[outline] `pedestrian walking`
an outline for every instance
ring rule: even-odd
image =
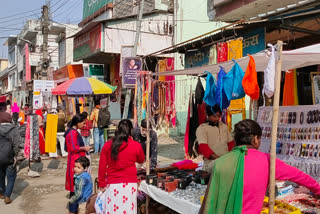
[[[133,214],[137,213],[137,170],[135,164],[136,162],[140,164],[144,162],[145,156],[142,148],[139,142],[134,141],[131,135],[131,133],[133,126],[130,120],[125,119],[125,120],[120,121],[117,132],[114,138],[106,142],[102,150],[100,158],[98,178],[99,186],[99,190],[103,192],[105,201],[97,200],[96,205],[97,213],[120,213]]]
[[[82,115],[84,119],[85,119],[83,128],[81,130],[81,135],[83,139],[86,146],[89,146],[90,144],[91,134],[91,130],[93,126],[92,123],[93,122],[88,119],[88,114],[87,112],[83,112]]]
[[[65,136],[66,152],[68,152],[67,169],[66,174],[66,178],[65,189],[69,191],[70,191],[70,196],[73,196],[74,192],[74,172],[73,170],[75,165],[75,161],[79,158],[81,157],[85,157],[87,152],[90,150],[90,146],[85,146],[84,142],[80,134],[77,130],[82,128],[84,125],[84,120],[81,115],[77,114],[76,114],[68,124],[68,128],[64,136]]]
[[[23,142],[21,142],[19,127],[12,124],[11,118],[7,118],[7,120],[3,119],[0,125],[0,183],[0,199],[4,199],[5,204],[9,204],[12,203],[11,196],[14,186],[17,174],[16,168],[17,162],[17,157],[20,151],[23,146]]]
[[[85,214],[86,212],[86,203],[91,195],[93,190],[92,179],[90,175],[87,171],[90,165],[90,162],[88,158],[84,157],[80,157],[75,161],[74,172],[75,173],[74,178],[75,187],[74,188],[75,191],[69,202],[69,213],[71,214],[75,213],[80,214]]]

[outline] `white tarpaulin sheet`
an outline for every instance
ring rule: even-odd
[[[145,193],[153,199],[158,202],[179,213],[184,214],[198,214],[198,213],[200,209],[200,205],[194,204],[188,201],[176,198],[164,191],[154,186],[146,184],[145,180],[140,185],[139,190],[144,192]]]
[[[320,43],[315,45],[309,46],[302,48],[289,51],[283,51],[282,66],[282,71],[286,71],[291,69],[295,69],[307,66],[315,65],[320,64]],[[219,65],[220,66],[224,67],[225,71],[228,72],[230,71],[234,64],[232,61],[225,62],[213,65],[209,65],[187,69],[167,72],[161,72],[161,74],[157,73],[155,75],[159,75],[163,76],[168,75],[195,75],[200,74],[206,71],[213,73],[218,73],[220,69]],[[263,51],[252,55],[254,58],[256,65],[256,70],[259,72],[263,72],[266,67],[269,60],[268,52],[269,51],[265,50]],[[247,56],[236,60],[236,61],[245,72],[248,65],[249,57]]]

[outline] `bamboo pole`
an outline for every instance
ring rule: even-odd
[[[253,100],[254,99],[250,98],[249,109],[249,118],[251,121],[252,117],[252,112]]]
[[[269,212],[270,214],[274,214],[275,196],[275,178],[276,156],[276,152],[277,132],[278,124],[279,108],[280,92],[281,76],[282,54],[282,50],[283,42],[278,40],[277,45],[277,55],[276,64],[275,85],[275,89],[273,107],[272,131],[272,137],[270,153],[270,163],[269,184]]]
[[[147,126],[147,136],[146,153],[146,175],[150,175],[150,123],[151,107],[151,99],[150,95],[151,91],[151,75],[147,74],[148,85],[147,104],[147,112],[146,116]],[[150,199],[148,195],[147,194],[146,201],[146,213],[148,214],[149,212],[149,205]]]

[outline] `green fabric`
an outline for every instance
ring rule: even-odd
[[[240,147],[236,147],[230,152],[217,159],[215,162],[215,165],[212,172],[211,183],[209,187],[207,198],[205,202],[204,213],[209,214],[241,214],[242,212],[243,185],[244,163],[244,159],[245,153],[247,149],[244,145]]]

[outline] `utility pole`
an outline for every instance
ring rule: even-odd
[[[40,77],[40,79],[45,80],[47,79],[47,68],[49,67],[48,54],[48,42],[49,24],[49,9],[47,5],[43,5],[42,10],[41,26],[42,28],[43,40],[42,51],[43,53],[41,66],[42,66]]]
[[[136,25],[136,31],[134,47],[132,50],[132,57],[136,57],[137,56],[137,52],[138,44],[140,36],[141,28],[141,24],[143,15],[144,5],[145,0],[140,0],[139,16],[138,17]],[[122,119],[127,119],[128,115],[129,106],[131,98],[131,89],[127,89],[126,93],[124,110]]]

